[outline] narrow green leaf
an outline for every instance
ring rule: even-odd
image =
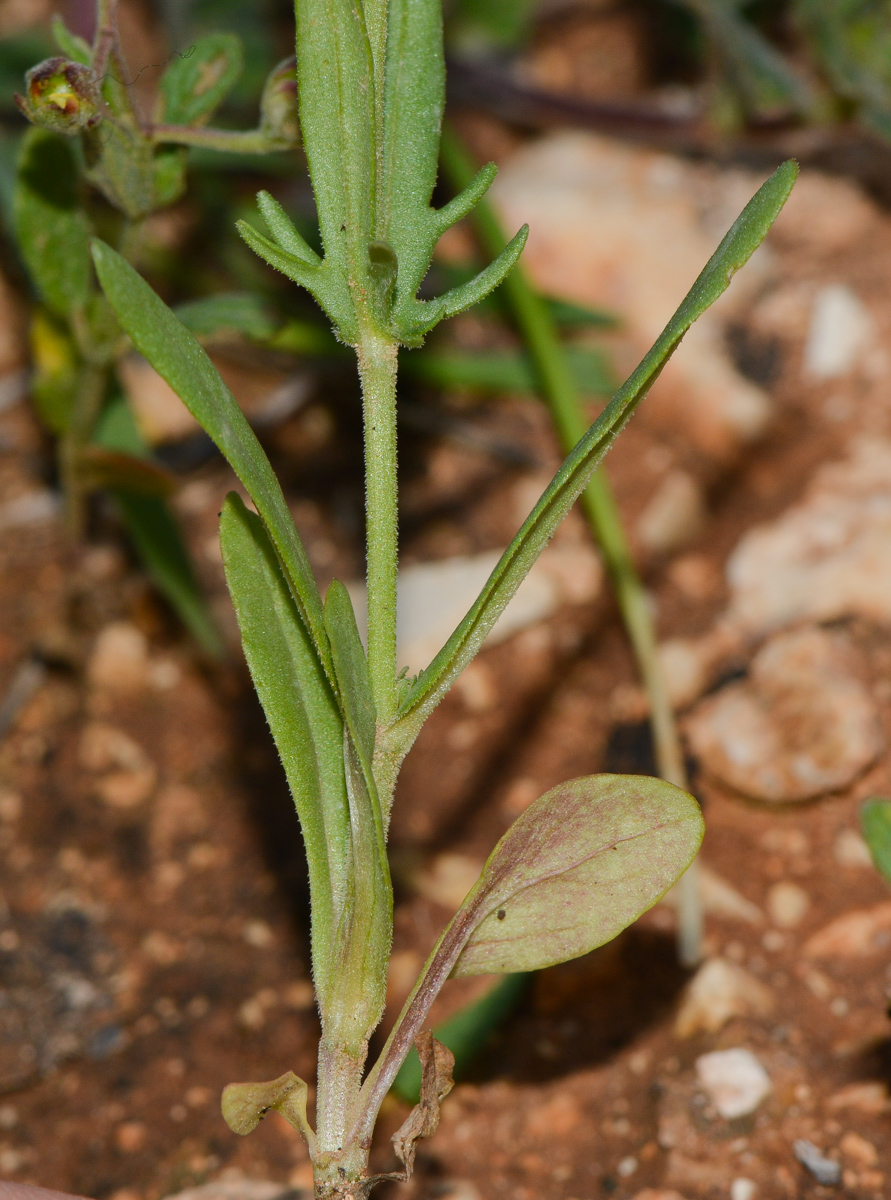
[[[367,660],[358,629],[349,593],[341,582],[334,580],[327,591],[324,608],[325,624],[329,639],[334,667],[347,725],[364,762],[370,766],[373,757],[376,732],[376,716],[368,672]]]
[[[267,191],[261,191],[257,197],[258,206],[273,237],[280,247],[288,253],[310,265],[320,265],[322,260],[308,244],[290,220],[281,205]]]
[[[344,765],[344,729],[337,702],[295,606],[271,542],[260,519],[233,493],[226,499],[221,516],[220,536],[227,581],[236,611],[249,669],[276,743],[300,821],[309,866],[314,976],[323,1015],[330,1004],[332,961],[339,952],[335,928],[352,884],[350,816]]]
[[[887,882],[891,885],[891,800],[877,797],[866,800],[860,810],[860,821],[863,835],[868,845],[875,865]]]
[[[313,3],[296,5],[298,85],[301,130],[317,207],[321,236],[337,295],[316,296],[337,325],[345,341],[354,345],[358,335],[350,283],[359,286],[367,273],[367,250],[375,235],[373,218],[376,186],[375,92],[372,56],[361,3],[357,0],[317,0]]]
[[[243,54],[240,39],[233,34],[214,32],[199,38],[186,54],[175,54],[160,80],[158,123],[191,126],[204,124],[212,115],[238,80],[243,68]]]
[[[18,165],[18,173],[14,195],[14,215],[16,236],[24,260],[38,293],[55,315],[68,316],[85,304],[90,291],[89,224],[80,202],[79,171],[71,144],[59,135],[33,127],[24,138]]]
[[[500,980],[481,997],[465,1006],[433,1029],[435,1039],[447,1047],[454,1056],[456,1078],[475,1060],[491,1036],[513,1012],[528,986],[530,977],[527,973],[510,974]],[[392,1085],[393,1092],[406,1103],[416,1104],[420,1098],[421,1078],[421,1063],[414,1047],[403,1063]]]
[[[690,326],[726,289],[735,272],[744,265],[766,235],[787,198],[797,175],[797,165],[790,160],[778,169],[759,190],[735,222],[650,351],[572,451],[496,567],[477,601],[429,667],[421,674],[403,700],[400,717],[392,728],[391,744],[402,750],[410,745],[422,724],[466,664],[471,660],[559,524],[580,494],[616,437],[663,368]]]
[[[445,68],[442,44],[441,0],[389,0],[383,140],[380,173],[377,237],[390,243],[398,261],[398,276],[394,301],[394,319],[411,309],[418,289],[429,266],[435,242],[441,231],[429,204],[437,178],[439,137],[445,98]]]
[[[473,929],[451,973],[456,976],[537,970],[582,955],[612,939],[663,896],[694,858],[705,830],[699,806],[689,794],[659,779],[639,776],[599,775],[559,785],[533,803],[509,829],[490,856],[477,885],[465,903],[476,915]]]
[[[208,336],[229,332],[241,334],[254,340],[263,341],[273,336],[282,323],[275,319],[260,297],[250,293],[221,293],[180,305],[174,310],[177,317],[190,331],[198,336]]]
[[[200,344],[141,277],[120,255],[99,240],[93,240],[93,253],[99,280],[121,324],[137,348],[180,397],[215,442],[245,486],[270,533],[297,604],[327,672],[331,671],[321,600],[312,571],[275,474],[247,420]]]

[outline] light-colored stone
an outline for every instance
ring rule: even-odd
[[[802,952],[806,958],[858,958],[880,953],[886,953],[891,942],[891,901],[887,901],[868,909],[855,910],[837,918],[812,935],[805,943]]]
[[[645,352],[657,337],[744,203],[764,180],[741,172],[719,172],[587,133],[563,132],[546,136],[523,147],[502,169],[492,194],[509,228],[528,222],[532,228],[523,260],[542,290],[620,312],[635,356]],[[763,285],[769,268],[769,254],[761,250],[726,295],[693,326],[653,388],[642,419],[685,430],[689,439],[705,454],[722,460],[762,433],[769,419],[771,407],[764,393],[737,372],[726,355],[723,320],[757,285]]]
[[[700,876],[700,893],[705,913],[722,919],[754,925],[762,924],[765,918],[761,909],[705,864],[701,863],[699,868]],[[661,903],[673,908],[677,907],[677,888],[673,888],[666,896]]]
[[[842,1173],[840,1164],[836,1161],[823,1154],[815,1144],[805,1139],[797,1139],[793,1144],[793,1151],[799,1162],[811,1173],[818,1183],[824,1186],[837,1186],[841,1181]]]
[[[802,500],[770,523],[754,527],[743,537],[727,562],[727,579],[731,594],[728,620],[754,638],[804,620],[829,621],[856,615],[885,624],[891,623],[891,469],[891,441],[875,438],[856,440],[845,459],[818,468]]]
[[[447,640],[476,599],[502,555],[497,551],[474,556],[460,557],[410,566],[400,571],[398,585],[398,662],[414,673],[426,667]],[[544,551],[497,622],[486,644],[496,644],[553,615],[561,606],[591,603],[597,598],[603,582],[603,570],[597,553],[586,543],[554,544]],[[355,582],[348,585],[361,632],[364,638],[365,583]]]
[[[875,760],[884,745],[875,702],[856,674],[848,644],[843,635],[814,628],[805,628],[776,636],[757,652],[748,679],[730,685],[700,703],[685,723],[691,747],[709,775],[746,796],[769,802],[800,802],[847,786]]]
[[[843,1135],[839,1147],[844,1157],[853,1162],[859,1167],[866,1168],[874,1167],[878,1162],[878,1152],[874,1144],[855,1131],[849,1131]]]
[[[852,1111],[868,1116],[873,1116],[885,1113],[891,1110],[891,1098],[887,1087],[884,1083],[873,1081],[846,1085],[830,1096],[827,1103],[828,1109],[833,1112]]]
[[[722,1117],[729,1120],[745,1116],[755,1111],[772,1089],[770,1078],[758,1059],[749,1051],[741,1047],[727,1050],[716,1051],[700,1056],[696,1061],[696,1073],[698,1082]]]
[[[811,378],[820,381],[839,377],[850,371],[875,338],[875,325],[865,305],[850,288],[842,284],[831,284],[820,289],[814,299],[811,322],[804,351],[804,369]]]
[[[868,846],[862,836],[855,830],[846,828],[840,831],[836,837],[833,846],[834,857],[840,866],[851,868],[865,868],[873,866],[872,858]]]
[[[146,685],[148,670],[148,644],[145,635],[130,622],[119,621],[107,625],[96,638],[87,666],[87,678],[92,687],[98,690],[121,694],[139,691]]]
[[[667,474],[637,520],[637,537],[644,549],[656,554],[668,554],[684,547],[698,537],[706,521],[706,506],[702,488],[687,471],[676,470]]]
[[[29,526],[49,523],[59,516],[61,509],[60,495],[48,489],[37,489],[0,504],[0,530],[20,529]]]
[[[738,1177],[731,1181],[730,1192],[730,1200],[754,1200],[757,1194],[758,1190],[756,1183],[752,1180],[746,1177]]]
[[[783,929],[794,929],[801,923],[810,906],[810,896],[798,885],[789,881],[781,881],[771,886],[767,893],[766,904],[768,915],[773,923]]]
[[[701,1032],[715,1033],[734,1017],[767,1016],[775,1007],[774,995],[768,987],[738,965],[719,957],[709,960],[701,966],[688,985],[675,1022],[675,1034],[683,1039]]]

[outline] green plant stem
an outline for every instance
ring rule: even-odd
[[[244,131],[225,130],[205,127],[191,127],[161,124],[152,126],[150,133],[152,141],[157,144],[175,144],[185,146],[202,147],[224,152],[252,154],[263,154],[289,148],[286,143],[272,139],[260,129]]]
[[[82,539],[86,518],[85,508],[86,499],[81,472],[84,450],[90,441],[93,430],[101,412],[108,384],[108,367],[87,361],[80,366],[73,414],[70,425],[60,439],[58,448],[59,468],[63,486],[67,522],[70,535],[77,540]]]
[[[394,341],[377,333],[367,332],[356,347],[362,388],[365,441],[367,586],[368,596],[368,659],[370,683],[379,725],[390,723],[396,712],[397,643],[396,637],[398,538],[396,391],[398,348]]]
[[[659,776],[687,791],[689,785],[680,739],[658,653],[657,641],[646,592],[633,560],[612,489],[603,469],[596,471],[581,497],[582,508],[602,552],[640,674],[650,700],[650,722]],[[568,453],[587,431],[588,421],[565,356],[558,330],[546,305],[531,284],[519,263],[502,284],[504,298],[538,376],[541,394],[548,407],[564,453]],[[693,965],[702,958],[702,911],[695,862],[678,885],[679,919],[679,955],[684,965]],[[446,126],[441,143],[441,159],[445,172],[456,191],[465,188],[475,175],[475,165],[455,132]],[[501,252],[507,240],[493,207],[484,199],[478,204],[470,218],[487,255]]]

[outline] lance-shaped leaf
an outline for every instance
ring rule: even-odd
[[[509,829],[490,856],[479,879],[435,947],[362,1090],[354,1131],[361,1138],[371,1129],[378,1110],[447,976],[534,970],[584,954],[610,940],[660,899],[693,861],[704,833],[701,811],[691,795],[660,779],[638,776],[597,775],[559,785],[534,802]]]
[[[374,237],[375,180],[375,94],[372,55],[360,0],[317,0],[296,5],[297,80],[301,130],[315,197],[326,260],[331,269],[331,287],[337,289],[337,296],[317,293],[317,297],[336,322],[345,341],[354,345],[358,335],[349,283],[358,288],[368,274],[367,250]]]
[[[248,665],[282,762],[300,821],[308,861],[312,916],[312,943],[315,981],[323,1015],[328,1005],[331,963],[336,953],[336,926],[351,884],[351,831],[343,757],[344,729],[338,706],[282,573],[279,560],[260,519],[233,492],[225,501],[220,522],[220,538],[226,576],[239,624]]]
[[[70,142],[55,134],[35,127],[25,136],[20,156],[13,205],[17,240],[24,260],[38,293],[52,311],[61,316],[68,316],[85,304],[90,291],[89,225],[80,201],[78,168]]]
[[[864,802],[860,814],[861,828],[876,867],[890,885],[891,883],[891,801],[883,798],[875,797]]]
[[[495,568],[482,593],[441,651],[408,691],[388,739],[397,753],[406,751],[427,717],[480,646],[559,524],[583,490],[594,471],[694,321],[724,292],[736,271],[745,264],[763,240],[787,198],[797,175],[797,164],[790,160],[778,169],[759,190],[735,222],[650,351],[572,451]]]
[[[317,653],[331,676],[330,656],[325,632],[321,599],[306,553],[293,522],[280,485],[258,439],[206,353],[195,338],[132,267],[120,255],[99,240],[93,240],[93,256],[100,282],[121,324],[136,347],[169,384],[218,446],[250,495],[269,532],[302,617],[308,627]]]
[[[192,126],[204,124],[212,115],[238,80],[243,66],[243,54],[239,37],[229,33],[215,32],[199,38],[186,54],[174,54],[160,81],[157,119],[158,123]]]
[[[299,1130],[311,1147],[315,1147],[315,1137],[307,1117],[308,1088],[306,1083],[290,1070],[273,1081],[261,1083],[237,1083],[228,1085],[223,1092],[221,1104],[223,1117],[232,1131],[239,1135],[244,1136],[253,1131],[270,1110],[278,1111],[295,1128]]]

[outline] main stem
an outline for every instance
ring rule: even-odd
[[[397,641],[396,636],[398,537],[396,390],[398,345],[378,332],[363,332],[357,347],[358,364],[362,388],[365,447],[368,650],[369,675],[379,724],[390,723],[396,712]]]
[[[658,773],[667,781],[688,790],[688,780],[681,743],[659,657],[655,632],[644,586],[636,569],[610,482],[601,468],[593,475],[581,498],[582,506],[604,558],[641,677],[650,699],[650,721]],[[546,306],[518,264],[503,283],[504,296],[531,359],[564,452],[569,453],[589,427],[573,377],[571,376],[558,332]],[[679,914],[679,957],[685,965],[695,965],[702,957],[703,918],[697,870],[695,862],[678,884]],[[456,189],[465,188],[475,174],[473,163],[454,132],[446,128],[442,142],[442,162]],[[500,253],[507,241],[494,210],[484,199],[475,209],[472,218],[481,241],[489,254]]]

